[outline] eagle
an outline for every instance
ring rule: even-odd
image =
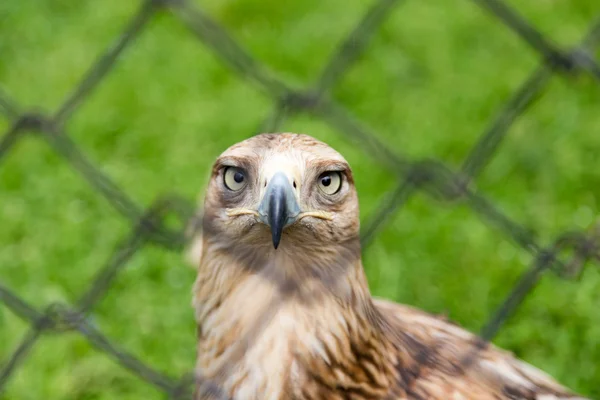
[[[412,399],[454,400],[471,399],[487,400],[516,399],[531,400],[584,399],[559,384],[548,375],[442,317],[430,314],[412,307],[372,297],[361,260],[358,199],[351,169],[344,157],[328,145],[308,135],[291,133],[270,133],[256,135],[230,147],[219,156],[213,166],[202,209],[201,232],[194,240],[190,253],[197,271],[192,293],[197,329],[197,349],[195,399],[270,400],[389,400]]]

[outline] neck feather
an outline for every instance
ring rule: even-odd
[[[355,348],[366,348],[375,352],[384,351],[385,343],[379,325],[380,317],[372,303],[360,258],[358,243],[336,244],[336,251],[322,248],[312,252],[280,246],[277,250],[265,247],[264,249],[224,248],[205,238],[202,257],[194,290],[194,303],[198,325],[198,372],[239,393],[272,393],[274,400],[290,383],[308,380],[311,369],[344,363],[344,358],[356,357]],[[274,376],[280,379],[266,379]]]

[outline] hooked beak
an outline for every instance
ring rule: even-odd
[[[258,209],[259,219],[271,228],[272,236],[272,242],[276,250],[281,240],[283,229],[294,222],[298,217],[300,213],[300,208],[297,202],[294,191],[286,175],[282,172],[278,172],[271,178]]]

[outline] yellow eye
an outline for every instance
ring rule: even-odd
[[[247,179],[245,171],[240,168],[234,167],[226,167],[224,174],[224,185],[230,190],[234,191],[238,191],[242,189],[247,184]]]
[[[320,190],[324,193],[328,195],[332,195],[336,193],[340,190],[342,184],[342,180],[341,173],[337,171],[331,171],[323,173],[319,176],[318,181],[318,185]]]

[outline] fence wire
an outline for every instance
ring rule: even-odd
[[[113,68],[120,55],[129,48],[157,11],[167,11],[176,16],[202,43],[213,51],[236,73],[250,81],[273,99],[274,107],[258,129],[263,132],[277,132],[290,113],[304,112],[321,119],[356,143],[396,174],[397,186],[383,197],[378,212],[365,222],[361,240],[366,247],[408,199],[419,191],[443,201],[466,203],[482,219],[489,223],[534,257],[534,261],[479,332],[484,344],[493,338],[547,270],[551,269],[566,277],[578,276],[589,260],[600,262],[600,227],[594,227],[589,231],[562,233],[549,246],[543,247],[526,228],[498,210],[490,200],[473,188],[472,180],[480,174],[501,145],[510,127],[541,95],[553,75],[587,73],[600,83],[600,67],[592,55],[600,39],[600,19],[593,23],[581,43],[571,49],[561,49],[501,0],[472,0],[503,23],[540,55],[540,63],[481,135],[457,171],[438,160],[412,160],[394,151],[329,96],[331,88],[359,57],[388,15],[404,2],[399,0],[377,0],[333,54],[312,86],[298,90],[275,77],[230,36],[225,29],[187,0],[146,0],[113,43],[97,60],[53,114],[45,114],[32,110],[22,110],[10,96],[0,89],[0,112],[12,123],[0,140],[0,161],[24,135],[34,134],[43,139],[132,225],[131,231],[99,270],[95,278],[74,304],[50,304],[42,310],[35,309],[12,290],[0,282],[0,302],[31,326],[8,359],[0,363],[0,394],[42,335],[77,331],[94,347],[137,376],[172,398],[191,398],[195,385],[218,398],[227,398],[217,386],[192,373],[179,377],[168,376],[151,367],[114,343],[89,322],[88,315],[110,288],[113,281],[134,254],[150,243],[179,252],[192,235],[189,228],[197,217],[193,203],[177,196],[161,196],[145,210],[87,158],[64,130],[65,123]],[[166,218],[175,214],[181,223],[179,229],[167,228]],[[466,356],[466,360],[478,357],[475,353]]]

